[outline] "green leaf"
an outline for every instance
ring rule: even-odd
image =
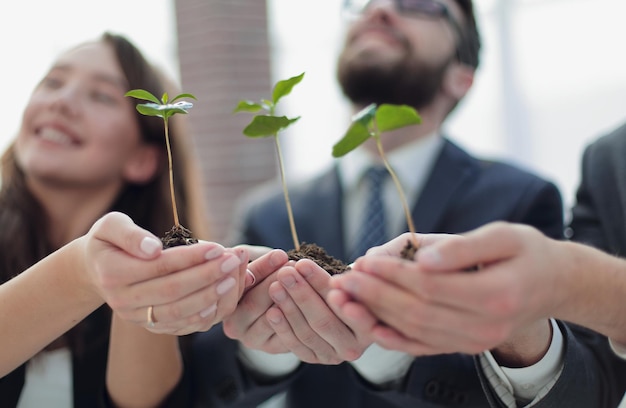
[[[135,108],[142,114],[148,116],[155,116],[160,117],[166,119],[177,113],[187,114],[189,109],[194,106],[192,103],[185,101],[180,101],[173,104],[158,104],[154,103],[138,104]]]
[[[341,157],[353,150],[359,146],[371,137],[368,127],[362,121],[358,120],[353,122],[342,139],[333,146],[332,153],[333,157]]]
[[[300,117],[290,119],[284,116],[279,117],[266,115],[256,115],[249,125],[243,130],[243,134],[249,137],[261,137],[274,136],[282,129],[286,128],[298,120]]]
[[[170,101],[170,103],[172,103],[179,99],[184,98],[190,98],[196,100],[198,99],[192,94],[188,93],[184,93],[177,95],[175,98]]]
[[[153,102],[156,104],[162,103],[158,100],[159,99],[149,92],[141,89],[137,89],[126,92],[125,96],[148,101]]]
[[[233,111],[233,113],[242,112],[253,112],[251,113],[257,112],[263,109],[263,105],[247,100],[243,100],[238,103],[238,104]]]
[[[304,77],[304,72],[297,76],[292,77],[288,79],[277,82],[273,90],[272,96],[272,100],[274,105],[283,97],[287,95],[292,91],[293,87],[299,83]]]
[[[163,118],[165,118],[165,111],[158,109],[158,107],[162,105],[159,104],[138,104],[136,107],[137,111],[142,114],[148,116],[155,116]]]
[[[367,128],[376,114],[377,106],[374,102],[352,116],[352,121],[360,123]]]
[[[380,132],[389,131],[400,128],[421,123],[421,117],[415,109],[407,105],[400,105],[382,104],[376,111],[375,116],[377,127]]]
[[[162,104],[167,104],[168,102],[168,93],[166,92],[164,92],[161,99]]]

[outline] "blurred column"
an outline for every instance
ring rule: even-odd
[[[520,88],[520,79],[517,69],[518,65],[516,60],[514,36],[514,27],[516,23],[514,19],[514,12],[516,8],[521,7],[516,0],[498,0],[497,7],[497,28],[500,41],[500,51],[502,67],[502,91],[504,122],[504,138],[508,152],[515,152],[514,160],[526,166],[533,166],[533,151],[530,118],[528,107]]]
[[[192,112],[189,116],[193,129],[196,147],[200,157],[205,184],[204,188],[208,205],[213,239],[223,241],[230,223],[235,202],[248,189],[275,176],[276,163],[273,139],[249,139],[242,134],[242,130],[251,119],[251,114],[231,114],[239,99],[254,99],[267,98],[271,91],[270,60],[268,41],[266,2],[261,0],[174,0],[178,38],[178,51],[180,67],[180,77],[183,91],[193,93],[198,99]]]

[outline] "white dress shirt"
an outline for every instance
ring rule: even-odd
[[[65,408],[73,406],[73,394],[72,367],[71,354],[68,348],[61,348],[51,351],[42,351],[28,361],[26,368],[25,382],[16,408],[39,408],[43,407],[56,408]]]

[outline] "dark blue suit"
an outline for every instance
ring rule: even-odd
[[[241,369],[236,359],[236,342],[225,337],[218,327],[194,338],[193,386],[207,406],[253,407],[277,392],[287,390],[289,407],[349,407],[359,408],[410,407],[415,408],[438,407],[489,407],[488,392],[483,391],[482,377],[472,356],[457,354],[415,358],[408,374],[403,383],[393,390],[379,390],[364,381],[348,363],[332,366],[302,364],[298,371],[283,380],[265,384]],[[465,232],[497,219],[533,225],[550,237],[561,238],[563,230],[563,213],[561,197],[555,185],[527,172],[503,163],[484,161],[472,157],[447,139],[412,212],[417,232],[432,233],[441,232],[452,233]],[[346,259],[342,229],[342,192],[337,173],[333,170],[304,185],[290,187],[289,191],[300,241],[317,243],[338,259]],[[259,193],[263,196],[251,200],[241,219],[239,242],[288,249],[293,247],[282,192],[275,188],[271,194]],[[566,363],[562,376],[567,382],[559,381],[543,406],[560,407],[596,407],[594,396],[595,380],[579,370],[595,370],[595,359],[566,331]],[[587,388],[591,392],[582,397],[573,390]]]

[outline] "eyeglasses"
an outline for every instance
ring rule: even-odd
[[[461,48],[459,44],[465,42],[465,36],[460,25],[450,12],[448,8],[445,4],[432,0],[344,0],[343,10],[346,17],[352,19],[356,18],[365,13],[372,7],[378,4],[386,4],[393,3],[398,11],[402,14],[428,17],[433,18],[444,18],[450,25],[459,37],[459,41],[456,45],[457,58],[461,60]]]

